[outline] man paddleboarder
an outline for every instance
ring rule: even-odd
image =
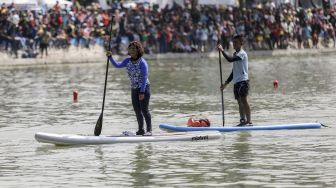
[[[222,52],[223,55],[228,62],[233,63],[233,68],[231,73],[225,83],[221,85],[221,90],[225,89],[228,84],[233,80],[234,86],[234,96],[238,103],[239,107],[240,119],[240,123],[236,126],[252,126],[250,106],[248,102],[247,98],[249,91],[248,63],[248,56],[242,47],[243,45],[243,39],[241,35],[235,35],[233,38],[233,46],[235,50],[232,56],[227,55],[223,48],[221,44],[218,44],[217,49],[218,51]]]

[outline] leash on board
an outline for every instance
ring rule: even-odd
[[[325,125],[321,123],[320,122],[321,126],[328,128],[330,127],[326,125]]]

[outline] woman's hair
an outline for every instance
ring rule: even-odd
[[[137,59],[138,58],[142,57],[144,53],[144,49],[142,45],[139,41],[131,41],[133,42],[129,43],[128,48],[132,47],[131,46],[136,48],[137,50],[138,55]]]

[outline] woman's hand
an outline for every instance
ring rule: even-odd
[[[112,55],[112,51],[107,51],[106,54],[107,57],[111,57]]]

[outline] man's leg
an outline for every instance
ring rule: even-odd
[[[247,100],[247,96],[243,97],[241,97],[241,100],[243,111],[246,116],[246,123],[249,124],[247,123],[252,123],[251,120],[251,115],[250,106]]]
[[[242,120],[246,121],[246,116],[243,103],[241,98],[237,99],[237,100],[239,107],[240,120],[242,121]]]

